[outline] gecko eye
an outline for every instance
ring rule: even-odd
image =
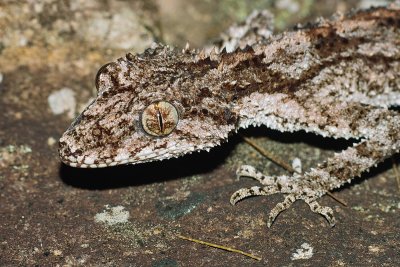
[[[141,123],[142,127],[147,134],[158,137],[163,137],[168,135],[174,130],[177,125],[179,118],[178,112],[175,106],[170,103],[166,101],[158,101],[151,104],[144,109],[141,115]]]

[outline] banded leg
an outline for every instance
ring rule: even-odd
[[[248,165],[243,165],[239,167],[236,172],[237,178],[243,177],[247,177],[252,178],[256,180],[262,184],[268,184],[268,179],[269,181],[271,177],[269,176],[264,175],[264,174],[257,170],[252,166]]]
[[[315,200],[319,197],[312,196],[308,196],[310,197],[306,197],[304,200],[309,206],[312,212],[319,214],[326,218],[326,219],[332,228],[334,226],[336,222],[333,212],[332,208],[331,208],[327,206],[322,206]]]
[[[272,186],[266,186],[262,187],[256,186],[252,186],[254,187],[240,189],[234,193],[232,195],[230,201],[231,204],[234,205],[239,201],[245,198],[253,196],[265,196],[281,192],[276,188]]]
[[[263,185],[270,186],[283,187],[283,186],[288,184],[288,182],[294,179],[296,179],[301,176],[297,174],[295,174],[291,177],[287,176],[268,176],[255,169],[253,166],[247,165],[242,165],[237,169],[236,174],[238,178],[243,177],[247,177],[255,179]]]
[[[334,154],[334,156],[303,174],[294,174],[291,176],[283,176],[271,177],[263,175],[251,167],[246,166],[239,169],[238,175],[251,177],[266,185],[270,192],[269,194],[276,193],[281,193],[286,194],[285,200],[274,207],[271,211],[266,225],[271,226],[271,225],[279,213],[287,209],[291,204],[297,200],[304,200],[309,206],[312,212],[317,213],[325,217],[331,226],[335,226],[335,220],[332,208],[322,206],[316,201],[321,197],[328,192],[341,186],[349,182],[355,177],[359,176],[383,160],[400,151],[400,117],[397,112],[381,108],[360,105],[356,103],[347,103],[347,109],[334,109],[335,112],[342,112],[341,116],[337,116],[342,125],[337,132],[349,136],[354,135],[361,139],[359,142],[339,153]],[[243,197],[251,195],[249,191],[244,191]]]
[[[288,194],[283,201],[279,203],[270,211],[267,223],[267,227],[270,228],[276,217],[283,211],[289,208],[298,198],[295,194]]]

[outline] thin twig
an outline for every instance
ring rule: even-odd
[[[268,151],[267,151],[260,146],[249,138],[242,136],[242,137],[246,143],[247,143],[251,146],[261,154],[275,163],[280,166],[292,173],[295,173],[296,171],[294,168],[283,160],[272,153]]]
[[[326,192],[326,194],[339,203],[346,207],[349,205],[346,203],[346,202],[339,198],[335,196],[330,192],[328,192],[330,191]]]
[[[220,245],[215,244],[199,240],[188,237],[183,236],[181,235],[177,235],[177,237],[182,239],[205,245],[232,252],[241,254],[259,261],[263,258],[259,257],[258,257],[254,255],[244,252],[243,251],[231,248]]]
[[[400,190],[400,173],[397,167],[397,165],[394,158],[392,157],[393,166],[393,170],[395,175],[398,186],[399,192]]]
[[[242,137],[246,143],[247,143],[251,146],[261,154],[272,161],[288,171],[292,173],[301,173],[296,170],[289,164],[279,157],[267,151],[260,146],[249,138],[242,136]],[[348,206],[346,202],[338,198],[328,191],[326,194],[336,201],[344,206]],[[400,188],[400,177],[398,181],[399,183],[399,190]]]

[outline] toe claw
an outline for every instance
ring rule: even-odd
[[[289,208],[298,198],[295,194],[288,194],[283,201],[279,203],[270,211],[269,216],[267,223],[267,227],[271,227],[272,224],[277,216],[283,211]]]
[[[254,187],[247,188],[243,188],[238,190],[234,193],[232,195],[230,199],[230,204],[234,205],[239,201],[245,198],[252,196],[271,195],[279,192],[275,187],[269,186],[262,187],[256,186],[252,186]]]
[[[237,169],[236,173],[238,180],[242,177],[247,177],[252,178],[264,185],[272,185],[276,184],[276,183],[279,178],[274,176],[267,176],[257,170],[253,167],[249,165],[242,165]]]
[[[253,167],[249,165],[242,165],[237,169],[236,174],[238,178],[241,177],[252,177],[256,175],[258,171]]]
[[[321,215],[326,219],[331,227],[334,227],[336,222],[333,211],[330,207],[324,206],[322,206],[317,202],[315,197],[310,197],[312,198],[305,199],[305,201],[309,206],[312,211]]]

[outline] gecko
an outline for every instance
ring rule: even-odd
[[[59,140],[59,154],[62,161],[69,166],[81,168],[100,168],[124,164],[136,164],[173,158],[199,151],[207,151],[228,140],[228,136],[243,128],[263,125],[282,132],[304,131],[331,138],[341,138],[355,140],[354,144],[301,174],[267,176],[247,164],[238,168],[237,176],[254,178],[260,185],[240,189],[232,194],[230,201],[233,205],[242,199],[252,196],[282,194],[285,198],[270,211],[266,225],[270,228],[278,214],[287,209],[297,200],[306,201],[312,212],[322,215],[332,227],[336,221],[332,209],[317,202],[325,194],[344,185],[400,150],[400,115],[393,107],[400,106],[400,7],[397,3],[388,6],[352,11],[346,14],[337,14],[328,19],[319,19],[313,23],[297,26],[292,30],[277,34],[263,34],[252,33],[254,42],[239,42],[231,51],[213,49],[209,51],[186,48],[182,50],[159,44],[155,45],[138,54],[129,53],[125,56],[103,66],[98,72],[96,78],[97,96],[75,120]]]

